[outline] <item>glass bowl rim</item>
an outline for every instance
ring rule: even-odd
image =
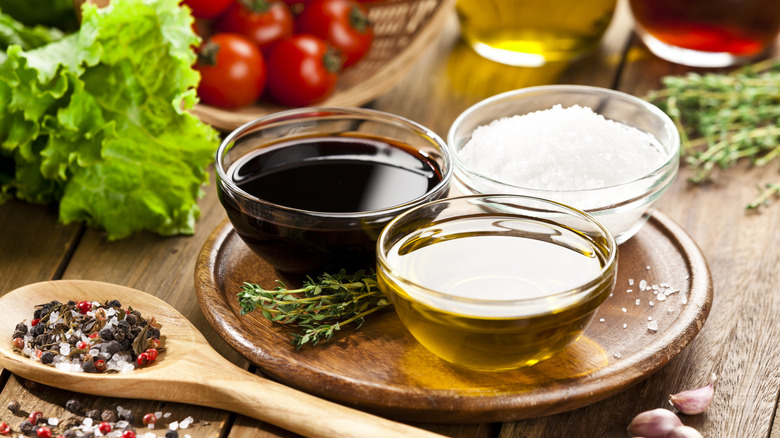
[[[509,194],[474,194],[455,197],[444,198],[417,206],[397,216],[384,227],[377,240],[376,258],[379,270],[384,269],[385,274],[391,276],[394,281],[412,285],[415,289],[415,293],[430,298],[445,299],[474,306],[484,306],[532,304],[542,302],[551,298],[565,298],[589,291],[597,284],[603,281],[605,273],[611,270],[616,272],[619,247],[613,235],[601,222],[591,215],[583,211],[555,201],[532,196]],[[607,245],[610,250],[606,261],[596,277],[581,285],[549,295],[538,297],[515,299],[492,300],[455,296],[424,286],[403,276],[393,269],[385,254],[385,243],[387,234],[400,222],[423,209],[448,202],[461,202],[476,199],[498,199],[524,200],[552,205],[568,216],[574,216],[594,224],[607,241]],[[410,295],[415,302],[420,302],[416,297]]]
[[[452,153],[442,138],[432,130],[423,125],[402,116],[382,111],[367,108],[326,106],[320,107],[313,106],[285,110],[269,114],[246,123],[232,131],[223,139],[216,151],[215,170],[217,178],[217,184],[224,184],[232,194],[239,195],[248,200],[290,214],[297,214],[312,217],[335,219],[355,219],[378,218],[391,214],[403,212],[413,206],[423,203],[432,195],[443,191],[450,185],[454,172],[454,164]],[[270,202],[254,196],[239,188],[225,173],[223,156],[229,149],[231,144],[258,126],[289,118],[311,119],[315,121],[318,113],[327,113],[331,115],[356,116],[364,119],[377,118],[385,118],[394,125],[408,128],[429,139],[437,146],[442,156],[443,164],[442,179],[432,188],[421,195],[406,202],[382,209],[351,212],[334,212],[300,209]]]
[[[450,150],[455,167],[455,172],[463,172],[501,187],[523,190],[530,193],[538,193],[540,198],[546,198],[546,194],[565,193],[597,193],[627,186],[646,180],[659,178],[678,169],[677,163],[679,159],[681,140],[675,124],[669,116],[653,104],[630,94],[615,90],[600,87],[581,85],[555,84],[522,88],[501,93],[482,100],[463,111],[451,125],[447,135],[447,146]],[[573,92],[591,94],[603,94],[633,103],[662,120],[664,129],[670,131],[672,141],[670,152],[664,148],[665,160],[651,171],[631,180],[616,184],[600,187],[580,189],[551,189],[535,188],[516,185],[497,180],[474,170],[462,160],[456,148],[454,139],[456,128],[463,124],[466,119],[478,111],[488,106],[506,99],[527,94],[545,94],[551,92]]]

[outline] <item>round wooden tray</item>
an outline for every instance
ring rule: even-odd
[[[316,105],[321,106],[359,106],[368,102],[386,92],[396,84],[422,54],[443,27],[447,16],[453,10],[455,0],[384,0],[365,3],[369,13],[369,18],[374,24],[375,39],[369,52],[358,63],[344,70],[340,77],[335,91],[328,99]],[[195,106],[192,112],[203,121],[221,130],[228,131],[264,115],[288,108],[274,104],[267,99],[262,99],[257,104],[237,110],[228,110],[201,104]]]
[[[404,328],[392,310],[370,317],[358,332],[346,327],[329,342],[296,351],[290,344],[291,334],[296,328],[269,323],[257,312],[241,316],[236,296],[243,282],[259,283],[265,287],[274,287],[276,279],[287,280],[250,251],[226,220],[215,230],[203,247],[196,264],[195,283],[200,305],[209,322],[230,345],[272,377],[295,388],[358,408],[401,420],[433,422],[500,422],[553,414],[581,407],[603,399],[624,389],[657,371],[689,344],[702,327],[709,313],[713,295],[711,278],[707,264],[697,246],[681,228],[664,215],[656,213],[638,234],[619,248],[617,287],[580,339],[558,356],[529,368],[504,372],[477,372],[452,366],[425,350]],[[652,293],[651,285],[666,286],[675,291],[662,300]],[[648,329],[649,317],[658,324],[658,331]],[[651,290],[639,291],[643,279]]]

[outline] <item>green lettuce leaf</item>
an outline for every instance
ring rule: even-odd
[[[218,133],[187,112],[196,102],[195,90],[200,76],[191,68],[196,58],[190,47],[198,41],[191,29],[190,15],[178,6],[178,0],[113,0],[109,7],[99,10],[89,4],[84,7],[81,27],[78,32],[34,50],[24,51],[20,46],[9,46],[8,57],[0,66],[0,155],[14,159],[13,172],[4,171],[8,166],[0,166],[0,198],[12,194],[18,199],[38,203],[58,201],[60,220],[65,223],[82,220],[105,229],[109,240],[121,238],[144,229],[164,235],[191,234],[199,214],[197,200],[202,194],[201,185],[208,183],[207,166],[212,162],[218,142]]]

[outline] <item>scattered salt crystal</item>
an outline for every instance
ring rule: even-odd
[[[627,324],[625,322],[623,325],[623,329],[626,329],[627,328]]]
[[[659,286],[657,284],[653,284],[651,287],[654,291],[658,291],[659,290]]]
[[[171,412],[167,412],[163,414],[163,418],[169,418],[172,414]]]
[[[618,352],[616,353],[614,353],[613,356],[618,359],[622,358],[622,354]]]
[[[119,429],[123,429],[129,425],[129,423],[125,420],[121,420],[117,422],[116,423],[115,428]]]
[[[681,303],[683,304],[687,304],[688,300],[686,296],[682,295],[684,296],[681,296]]]
[[[658,322],[656,321],[650,321],[647,326],[649,330],[654,332],[658,330]]]
[[[624,307],[621,308],[622,312],[626,313],[627,311],[628,310]]]
[[[628,280],[628,284],[630,285],[634,285],[634,281],[633,278],[629,278]]]
[[[168,427],[171,430],[176,430],[179,428],[179,424],[178,421],[174,421],[170,423]]]
[[[157,438],[156,434],[152,432],[147,432],[140,438]]]
[[[657,294],[657,300],[660,301],[665,301],[666,297],[666,295],[662,294]]]
[[[93,425],[93,421],[92,418],[89,417],[85,417],[82,423],[84,426],[89,427]]]
[[[59,423],[59,419],[56,417],[49,417],[48,420],[48,424],[52,426],[57,426]]]
[[[194,422],[194,418],[190,416],[189,416],[182,420],[180,424],[180,428],[185,429],[193,422]]]
[[[184,438],[191,438],[191,435],[190,434],[186,434],[185,433]]]
[[[154,413],[155,417],[159,418],[162,417],[163,413],[160,411],[158,411]]]
[[[649,301],[649,306],[654,306],[654,302],[653,301]]]
[[[600,318],[599,321],[603,323],[604,321],[605,323],[605,318]]]
[[[632,293],[633,291],[633,289],[628,289],[627,288],[626,293]]]
[[[641,305],[640,304],[640,299],[636,299],[635,304],[637,306]]]
[[[613,293],[610,293],[609,297],[612,297],[613,295]]]
[[[650,270],[651,268],[650,264],[649,266],[648,264],[646,267],[646,270]]]
[[[645,291],[647,287],[647,281],[645,280],[641,280],[639,284],[640,290]]]
[[[652,321],[653,319],[653,317],[652,316],[648,316],[648,321]]]

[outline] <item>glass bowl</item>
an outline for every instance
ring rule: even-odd
[[[390,222],[383,231],[377,243],[377,274],[379,286],[392,302],[402,323],[421,344],[441,358],[456,365],[479,370],[503,370],[532,365],[554,356],[579,337],[599,307],[613,290],[616,281],[618,247],[613,237],[603,225],[585,213],[549,200],[515,195],[472,195],[435,201],[407,211]]]
[[[427,128],[399,116],[374,110],[355,108],[304,108],[280,112],[248,123],[229,134],[218,148],[216,159],[217,186],[219,198],[236,232],[249,247],[279,271],[297,274],[321,274],[323,270],[342,269],[354,270],[374,267],[376,241],[383,227],[397,215],[411,208],[447,196],[453,168],[450,154],[441,138]]]
[[[629,94],[596,87],[569,85],[554,85],[526,88],[503,93],[481,101],[465,111],[455,121],[448,132],[448,143],[455,165],[454,186],[464,194],[517,194],[553,200],[582,210],[594,216],[612,232],[618,244],[625,242],[639,230],[651,214],[657,201],[675,179],[679,165],[679,134],[672,120],[658,108],[649,103]],[[573,106],[588,108],[605,119],[596,120],[572,117],[568,122],[537,118],[538,122],[524,124],[522,129],[495,135],[487,151],[471,157],[464,152],[476,130],[499,119],[547,110],[556,105],[568,110]],[[630,141],[623,141],[627,132],[631,135]],[[653,160],[646,160],[647,154],[654,154]],[[588,146],[594,140],[597,147]],[[635,128],[638,132],[624,127]]]

